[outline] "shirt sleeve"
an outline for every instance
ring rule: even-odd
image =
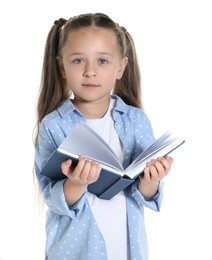
[[[71,207],[70,208],[66,202],[63,188],[65,179],[57,181],[51,180],[51,179],[40,174],[42,168],[54,150],[57,149],[57,145],[55,142],[53,137],[45,126],[41,125],[37,144],[35,150],[35,159],[34,166],[35,172],[42,194],[44,200],[49,209],[60,215],[66,215],[71,218],[75,218],[79,215],[83,208],[86,198],[85,193],[78,202]]]
[[[151,200],[147,201],[141,193],[138,188],[138,181],[137,181],[133,183],[130,188],[131,188],[131,194],[134,199],[140,208],[140,206],[145,206],[155,211],[159,212],[161,207],[163,197],[164,183],[161,181],[160,181],[158,189],[158,191],[155,195]]]

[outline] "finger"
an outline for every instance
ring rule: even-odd
[[[85,158],[85,162],[79,177],[80,177],[80,179],[84,182],[86,182],[88,179],[88,177],[91,171],[92,166],[92,162],[86,159]]]
[[[70,168],[72,164],[72,160],[70,159],[69,159],[65,161],[61,164],[61,169],[64,175],[68,176],[69,172],[70,172]]]
[[[88,181],[91,182],[95,182],[98,178],[101,171],[101,167],[100,164],[96,163],[97,162],[92,162],[91,168],[90,172],[88,176]]]
[[[158,160],[163,166],[166,172],[168,172],[170,169],[173,162],[173,158],[171,157],[159,157]]]
[[[150,165],[149,168],[150,179],[153,180],[158,180],[158,178],[160,174],[161,171],[164,171],[164,169],[161,164],[159,166],[159,163],[155,162],[155,163]]]
[[[151,179],[150,170],[148,166],[146,168],[145,166],[144,172],[144,176],[140,179],[142,179],[149,182],[150,180],[151,182]],[[150,163],[146,164],[149,165],[149,164]]]
[[[153,180],[157,180],[161,179],[164,175],[165,173],[165,169],[162,163],[155,159],[152,159],[148,164],[150,179]]]
[[[85,158],[81,156],[81,158],[80,156],[77,164],[77,165],[74,170],[72,176],[73,174],[73,178],[76,179],[80,178],[80,176],[83,170],[86,163],[86,159]]]

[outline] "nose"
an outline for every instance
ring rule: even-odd
[[[96,76],[96,69],[95,65],[91,63],[87,63],[84,69],[83,76],[86,77],[90,77],[88,78]]]

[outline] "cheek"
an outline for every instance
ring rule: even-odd
[[[69,70],[69,71],[66,72],[66,80],[69,86],[69,87],[74,88],[76,88],[77,86],[77,89],[82,82],[82,74],[78,72],[75,71],[75,72]]]
[[[106,77],[105,78],[104,82],[106,87],[109,89],[111,89],[115,87],[116,81],[116,77],[113,75],[112,75],[109,77],[110,76]]]
[[[107,71],[104,73],[103,74],[106,79],[111,81],[115,81],[116,80],[118,75],[118,71],[116,67],[112,67],[114,68],[111,68]]]
[[[65,70],[66,78],[70,80],[74,80],[77,79],[82,76],[82,73],[79,69],[77,70],[71,67],[67,67],[69,66],[65,67]]]

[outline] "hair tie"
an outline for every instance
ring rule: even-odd
[[[64,18],[60,18],[60,19],[54,21],[54,25],[58,25],[58,24],[62,26],[63,25],[67,22],[66,21]]]
[[[125,27],[121,26],[120,25],[121,30],[125,33],[127,33],[127,31]]]

